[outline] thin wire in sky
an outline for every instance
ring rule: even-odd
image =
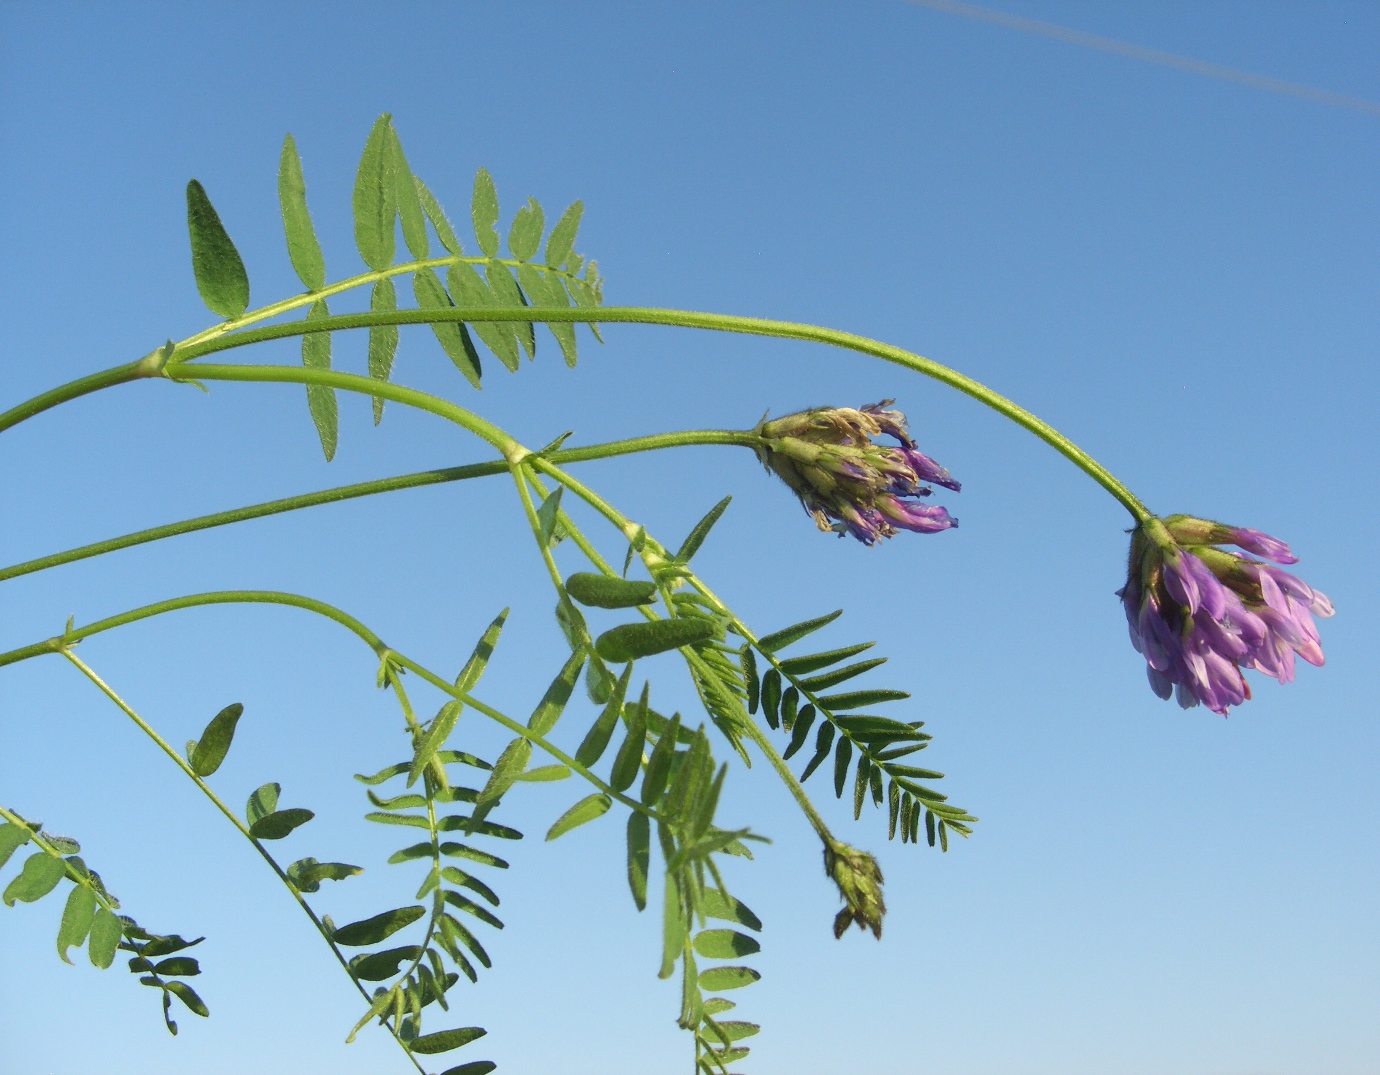
[[[1100,50],[1106,52],[1320,103],[1380,116],[1380,102],[1341,94],[1306,85],[1278,79],[1141,46],[1055,24],[1031,19],[955,0],[910,0],[925,7]]]

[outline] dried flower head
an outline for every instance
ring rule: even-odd
[[[1145,521],[1133,531],[1126,584],[1120,591],[1134,647],[1145,656],[1149,681],[1156,694],[1167,700],[1173,693],[1185,709],[1201,703],[1221,714],[1251,697],[1242,670],[1250,668],[1269,674],[1283,683],[1293,680],[1296,654],[1316,666],[1325,662],[1313,616],[1332,616],[1331,600],[1290,573],[1249,555],[1216,547],[1229,543],[1281,565],[1298,562],[1285,543],[1262,532],[1183,515]]]
[[[887,409],[892,399],[860,408],[814,408],[758,425],[757,431],[763,441],[756,451],[763,464],[795,492],[820,529],[850,535],[869,546],[902,530],[932,534],[958,525],[944,507],[921,502],[932,493],[931,483],[957,491],[961,487],[944,468],[918,450],[901,412]],[[898,446],[874,442],[872,438],[885,434],[897,440]]]

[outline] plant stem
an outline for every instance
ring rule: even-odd
[[[88,394],[117,385],[145,378],[162,376],[145,358],[134,362],[97,372],[56,387],[31,398],[0,414],[0,432],[53,407]]]
[[[249,828],[192,769],[185,759],[96,673],[68,648],[62,647],[59,652],[74,665],[141,729],[185,774],[256,849],[290,893],[325,941],[362,996],[369,1001],[373,999],[351,972],[347,960],[334,942],[329,932],[284,871],[259,840],[252,835]],[[419,1072],[423,1070],[401,1039],[389,1028],[398,1045],[402,1048]]]

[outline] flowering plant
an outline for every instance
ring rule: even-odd
[[[570,650],[524,720],[485,702],[479,686],[508,614],[495,615],[458,669],[437,671],[406,655],[348,612],[306,595],[251,589],[180,595],[63,630],[0,655],[0,667],[48,655],[65,659],[133,723],[261,855],[361,996],[350,1037],[373,1024],[417,1070],[485,1035],[461,1022],[456,984],[490,965],[481,927],[500,928],[495,879],[507,865],[496,849],[521,835],[495,812],[527,782],[573,780],[588,786],[546,831],[552,841],[615,810],[625,815],[628,889],[637,910],[659,900],[663,923],[660,977],[680,976],[679,1023],[690,1035],[696,1072],[724,1072],[747,1056],[758,1024],[728,1016],[738,1003],[722,994],[756,983],[759,918],[731,893],[734,859],[749,860],[757,832],[718,813],[729,764],[714,753],[761,759],[785,785],[820,842],[825,874],[839,889],[836,937],[855,925],[881,938],[886,908],[877,860],[832,833],[802,786],[824,768],[837,798],[850,791],[856,819],[868,803],[882,810],[889,839],[948,850],[950,835],[970,836],[977,818],[934,788],[944,774],[912,763],[932,739],[920,720],[874,712],[910,697],[905,691],[852,682],[882,665],[866,641],[807,653],[801,643],[839,617],[836,612],[759,633],[692,566],[729,502],[721,501],[679,542],[663,541],[568,469],[582,461],[697,444],[747,447],[794,492],[818,527],[872,545],[906,531],[929,536],[957,527],[947,508],[929,502],[935,486],[959,492],[949,472],[924,453],[890,400],[862,407],[822,406],[739,429],[662,432],[598,445],[529,447],[469,407],[392,381],[400,326],[426,324],[465,381],[478,387],[489,357],[514,373],[537,353],[537,325],[545,326],[567,366],[577,363],[576,326],[631,322],[810,340],[857,351],[937,379],[981,401],[1049,443],[1116,498],[1134,518],[1128,576],[1119,596],[1155,692],[1222,713],[1249,698],[1245,669],[1290,680],[1296,656],[1323,663],[1314,617],[1332,614],[1329,599],[1276,565],[1295,562],[1287,545],[1265,534],[1184,515],[1156,516],[1085,452],[1023,408],[956,371],[898,347],[830,328],[713,313],[605,305],[597,264],[574,250],[582,206],[575,201],[547,231],[543,209],[531,198],[515,212],[500,256],[497,191],[485,169],[476,175],[470,212],[478,253],[467,253],[438,200],[411,171],[388,115],[369,133],[353,189],[354,238],[367,271],[330,283],[307,206],[304,174],[291,135],[284,141],[277,184],[288,255],[304,292],[251,310],[247,269],[204,188],[193,179],[186,190],[192,266],[199,293],[220,320],[197,334],[25,400],[0,415],[0,432],[78,397],[129,382],[299,384],[327,461],[338,446],[337,392],[370,396],[376,424],[389,404],[415,408],[473,433],[492,457],[472,464],[337,487],[158,526],[1,568],[0,582],[167,537],[342,500],[494,475],[508,475],[554,595],[555,621]],[[421,871],[412,900],[342,925],[322,909],[331,887],[361,873],[361,866],[303,855],[284,862],[273,849],[313,821],[311,809],[283,803],[280,783],[264,781],[234,810],[213,780],[232,747],[244,706],[223,706],[180,750],[77,653],[82,640],[158,615],[217,604],[283,605],[326,618],[364,642],[404,725],[397,758],[364,775],[369,821],[407,832],[389,862]],[[0,803],[0,868],[27,846],[2,891],[7,906],[65,893],[56,942],[62,959],[83,946],[92,965],[109,968],[118,954],[159,999],[168,1030],[177,1033],[176,1009],[207,1017],[210,1009],[188,980],[202,973],[190,939],[141,926],[81,856],[79,844]],[[705,720],[659,712],[650,680],[635,684],[634,669],[656,654],[677,654],[694,688]],[[268,340],[299,338],[300,365],[215,362],[211,357]],[[507,730],[509,743],[491,760],[467,750],[456,728],[466,710]],[[367,331],[365,373],[333,367],[335,333]],[[331,313],[330,300],[367,288],[367,312]],[[578,499],[609,529],[590,535],[566,510]],[[494,1064],[479,1058],[448,1067],[444,1075],[484,1075]],[[397,277],[410,277],[415,306],[398,305]],[[557,553],[580,560],[576,571],[561,568]],[[580,679],[591,710],[578,718]],[[396,259],[399,230],[409,258]]]

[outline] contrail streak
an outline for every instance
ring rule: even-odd
[[[1380,115],[1380,102],[1345,95],[1310,86],[1278,79],[1141,46],[1055,24],[1031,19],[955,0],[910,0],[921,6],[1104,51],[1110,53],[1333,106]]]

